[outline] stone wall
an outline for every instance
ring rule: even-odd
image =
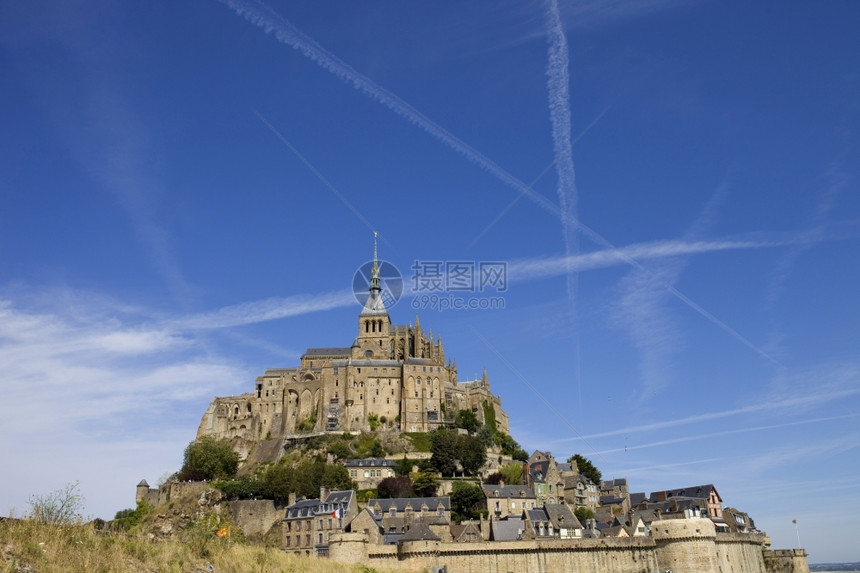
[[[276,508],[273,500],[237,500],[229,503],[233,522],[240,528],[245,536],[264,536],[276,524],[280,523],[284,517],[284,510]]]
[[[789,549],[785,550],[764,550],[763,555],[766,573],[809,573],[809,568],[807,559],[807,555],[804,549]]]
[[[365,535],[358,533],[348,533],[333,537],[330,544],[330,557],[337,561],[368,564],[373,568],[415,571],[430,570],[437,565],[446,565],[448,573],[567,572],[634,573],[651,573],[670,570],[674,573],[809,573],[804,551],[768,551],[769,538],[760,534],[717,534],[710,519],[668,520],[652,526],[653,537],[547,540],[471,543],[411,542],[386,546],[369,544]]]

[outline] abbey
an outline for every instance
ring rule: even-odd
[[[308,348],[296,368],[270,369],[257,378],[253,392],[236,396],[215,398],[203,416],[197,436],[207,435],[233,440],[237,451],[248,451],[253,444],[265,439],[284,439],[303,434],[354,432],[370,430],[372,425],[405,432],[427,432],[449,423],[458,409],[472,410],[482,423],[495,420],[496,430],[508,434],[508,415],[502,410],[500,397],[492,395],[486,371],[480,380],[458,382],[456,361],[446,360],[441,338],[423,330],[417,316],[414,325],[392,325],[383,299],[376,245],[375,246],[369,293],[358,318],[358,334],[350,347]]]

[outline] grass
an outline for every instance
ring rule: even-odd
[[[329,560],[296,556],[277,549],[237,542],[227,538],[213,538],[206,546],[206,550],[201,553],[198,545],[176,541],[152,541],[143,533],[106,532],[97,530],[90,524],[57,526],[38,523],[33,520],[0,520],[0,572],[35,571],[42,573],[65,573],[71,571],[85,571],[89,573],[131,572],[148,573],[194,573],[198,572],[273,573],[299,572],[310,573],[359,573],[367,570],[361,564],[351,565],[340,564]]]
[[[408,438],[412,443],[415,449],[415,451],[429,453],[431,450],[431,443],[429,435],[430,434],[417,432],[404,432],[402,435]]]

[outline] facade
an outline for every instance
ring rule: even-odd
[[[389,477],[395,477],[397,464],[392,460],[381,458],[368,458],[366,459],[351,459],[345,461],[345,466],[349,473],[350,478],[355,482],[359,490],[376,488],[381,481]]]
[[[549,504],[563,503],[565,498],[565,485],[556,463],[550,452],[535,451],[528,461],[529,469],[528,482],[536,497],[538,506]]]
[[[335,533],[342,533],[358,513],[356,497],[354,490],[332,491],[323,488],[319,499],[305,499],[293,502],[287,507],[282,526],[282,549],[300,554],[320,556],[327,556],[330,536]]]
[[[487,510],[489,515],[496,519],[502,519],[510,515],[521,516],[523,511],[537,507],[537,498],[534,493],[528,486],[516,485],[511,486],[501,483],[497,485],[482,485],[482,490],[486,498]]]
[[[375,247],[374,263],[368,297],[358,317],[357,335],[350,346],[308,348],[296,368],[268,369],[256,380],[253,392],[236,396],[215,398],[204,415],[198,430],[198,436],[207,435],[234,440],[234,449],[248,453],[254,444],[268,438],[281,439],[304,434],[355,432],[371,430],[371,424],[405,432],[427,432],[449,423],[457,409],[472,410],[483,424],[493,417],[497,431],[508,434],[508,415],[502,410],[500,398],[492,394],[486,373],[480,380],[458,382],[456,362],[446,357],[441,338],[423,329],[417,316],[414,325],[393,325],[385,305]]]

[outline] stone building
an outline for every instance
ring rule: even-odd
[[[330,537],[333,533],[343,532],[358,513],[355,491],[351,490],[331,491],[322,487],[319,499],[304,499],[296,501],[292,498],[286,510],[282,526],[282,549],[301,554],[320,556],[327,556]]]
[[[492,394],[486,372],[480,380],[458,382],[457,363],[446,356],[441,337],[423,329],[416,315],[414,325],[393,325],[386,309],[375,245],[369,294],[358,316],[357,335],[350,346],[308,348],[295,368],[268,369],[256,380],[253,392],[231,397],[215,397],[205,413],[198,430],[198,436],[206,435],[233,440],[234,449],[245,455],[258,443],[268,439],[279,441],[302,434],[355,432],[371,430],[371,424],[406,432],[427,432],[445,425],[458,409],[472,410],[482,423],[494,421],[497,431],[508,434],[508,417],[501,406],[501,398]],[[279,450],[275,447],[270,453],[277,455]]]
[[[376,488],[383,479],[396,476],[396,470],[397,464],[395,461],[383,458],[368,458],[364,459],[350,459],[345,461],[344,464],[349,473],[350,478],[355,482],[358,490],[371,489]]]

